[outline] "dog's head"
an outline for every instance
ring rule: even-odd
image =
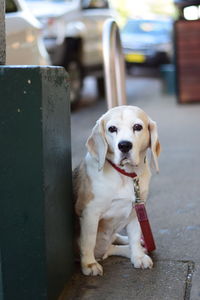
[[[134,106],[119,106],[111,109],[100,118],[93,129],[91,135],[88,139],[86,145],[90,154],[98,160],[99,170],[103,168],[106,158],[110,159],[117,165],[122,167],[128,165],[132,167],[138,167],[145,158],[147,149],[151,148],[152,156],[156,170],[159,171],[157,158],[158,158],[160,151],[160,144],[158,139],[157,126],[155,122],[149,118],[145,112],[139,108]]]

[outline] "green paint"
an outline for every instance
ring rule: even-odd
[[[0,129],[1,145],[0,152],[1,156],[0,195],[0,209],[1,213],[0,228],[2,264],[2,272],[4,300],[11,299],[20,300],[27,299],[31,300],[50,299],[56,299],[65,282],[72,272],[73,263],[72,242],[72,212],[71,189],[71,161],[69,91],[67,76],[64,70],[58,67],[1,67],[0,72],[0,97],[1,101],[0,120],[1,124]]]

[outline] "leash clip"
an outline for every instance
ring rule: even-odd
[[[133,179],[134,185],[135,201],[136,204],[140,204],[144,202],[141,200],[140,193],[139,178],[140,177],[136,177]]]

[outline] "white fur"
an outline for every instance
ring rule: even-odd
[[[86,275],[102,275],[103,271],[102,266],[96,261],[99,259],[104,259],[111,255],[118,255],[128,257],[136,268],[150,268],[154,265],[151,259],[147,254],[141,244],[141,231],[134,208],[135,197],[134,192],[133,179],[121,174],[114,169],[106,159],[107,158],[128,172],[136,172],[140,179],[141,198],[145,201],[148,193],[149,182],[151,175],[147,160],[145,160],[147,149],[151,148],[155,166],[158,170],[157,154],[159,154],[157,148],[158,141],[156,124],[139,108],[130,106],[121,106],[110,110],[97,121],[92,133],[87,142],[88,152],[85,159],[86,173],[91,182],[91,192],[94,198],[88,203],[85,198],[85,204],[80,217],[81,232],[79,241],[81,258],[82,272]],[[129,152],[125,158],[118,148],[118,143],[125,140],[129,141],[133,144],[133,148]],[[133,125],[137,123],[143,125],[143,130],[136,132],[133,131]],[[111,126],[115,126],[119,129],[117,133],[112,133],[107,129]],[[125,227],[127,231],[128,237],[122,236],[118,234]],[[103,229],[99,227],[101,223],[103,220]],[[90,188],[85,185],[85,189]],[[123,245],[115,245],[119,243]],[[127,239],[129,244],[127,246]]]

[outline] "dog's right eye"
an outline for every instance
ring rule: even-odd
[[[114,133],[112,132],[117,132],[117,127],[113,126],[110,126],[108,129],[109,132]]]

